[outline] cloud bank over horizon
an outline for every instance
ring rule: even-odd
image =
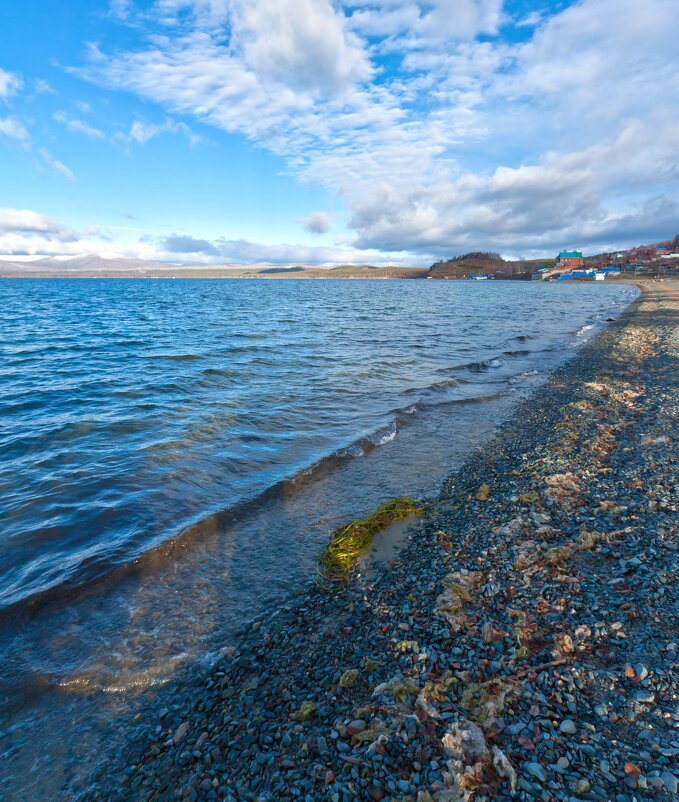
[[[239,141],[273,167],[250,188],[244,182],[224,192],[250,193],[253,208],[241,232],[232,220],[227,227],[209,198],[195,198],[201,212],[185,222],[124,225],[82,219],[66,224],[38,203],[17,203],[6,189],[0,197],[0,253],[72,253],[109,248],[143,258],[205,262],[324,262],[369,261],[420,264],[469,250],[485,249],[528,258],[565,247],[604,250],[672,237],[679,229],[679,131],[673,119],[679,104],[677,39],[679,34],[679,5],[673,0],[647,0],[642,11],[634,0],[586,0],[553,6],[498,0],[177,0],[113,3],[100,39],[81,41],[81,58],[57,68],[94,100],[54,98],[54,75],[31,75],[0,63],[0,139],[37,171],[48,171],[75,200],[97,173],[75,155],[66,160],[41,130],[37,98],[56,106],[47,119],[63,134],[95,148],[107,148],[123,163],[144,147],[172,171],[180,172],[164,151],[180,152],[183,170],[211,160],[233,165]],[[258,216],[256,199],[266,197],[269,207]],[[286,194],[276,188],[285,180],[295,187]],[[51,218],[42,229],[36,222],[45,212]],[[154,188],[145,203],[152,210]]]

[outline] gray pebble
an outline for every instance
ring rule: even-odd
[[[676,795],[678,788],[678,782],[676,776],[672,773],[668,771],[662,771],[661,778],[668,792],[672,795]]]
[[[541,781],[541,782],[546,783],[548,778],[545,770],[539,763],[533,762],[529,762],[522,765],[523,770],[529,773]]]

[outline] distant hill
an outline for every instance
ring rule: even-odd
[[[503,259],[499,254],[484,252],[473,252],[433,264],[428,272],[429,278],[440,279],[463,279],[470,275],[484,274],[498,278],[528,278],[539,266],[555,264],[555,259],[522,260],[508,261]]]
[[[341,278],[397,278],[401,279],[424,278],[428,275],[426,268],[404,268],[393,266],[347,265],[322,267],[301,265],[277,266],[269,264],[243,265],[226,264],[222,265],[177,265],[104,254],[86,254],[73,257],[46,257],[28,261],[0,260],[0,277],[11,278],[21,277],[28,278],[127,278],[136,277],[159,278],[247,278],[276,279],[293,278],[316,279]]]
[[[172,266],[163,263],[112,255],[98,254],[86,254],[73,257],[52,256],[28,261],[12,261],[0,260],[0,276],[9,277],[90,277],[116,275],[143,276],[155,271],[168,269]]]
[[[274,275],[284,273],[295,273],[304,272],[305,268],[301,266],[292,266],[290,267],[282,267],[266,268],[259,271],[260,275],[265,275],[270,274]]]

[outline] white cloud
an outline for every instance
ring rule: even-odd
[[[76,176],[67,166],[53,156],[50,152],[45,149],[40,149],[40,155],[45,163],[45,164],[70,182],[76,182]]]
[[[34,88],[36,93],[46,95],[52,95],[56,94],[55,90],[51,86],[46,80],[42,79],[38,79],[35,81]]]
[[[129,137],[138,143],[143,144],[155,137],[161,132],[161,128],[157,125],[145,124],[139,121],[135,121],[132,125],[129,133]]]
[[[83,134],[88,137],[98,139],[106,139],[106,134],[102,131],[81,120],[71,117],[61,110],[53,115],[54,119],[62,124],[70,131]]]
[[[250,0],[158,0],[155,7],[161,23],[172,26],[180,26],[179,13],[188,11],[192,13],[195,30],[207,31],[223,24],[230,33],[229,51],[248,69],[264,80],[308,91],[318,91],[332,94],[344,91],[356,82],[370,77],[372,68],[360,41],[346,26],[344,15],[335,9],[330,0],[278,0],[274,3],[254,2]],[[223,32],[217,31],[217,39],[224,41]]]
[[[369,261],[373,264],[412,264],[411,257],[407,254],[391,254],[375,251],[360,251],[354,248],[346,248],[287,243],[265,243],[242,239],[217,238],[213,242],[186,236],[173,235],[157,242],[156,258],[174,262],[216,264],[259,264],[266,263],[278,265],[300,264],[319,265],[354,263]]]
[[[567,242],[597,243],[623,230],[657,232],[649,208],[664,222],[677,194],[676,139],[671,116],[679,104],[678,66],[679,6],[675,0],[646,0],[642,15],[635,0],[581,0],[553,13],[518,20],[523,38],[517,44],[496,35],[506,20],[500,0],[349,0],[333,5],[327,0],[249,0],[162,0],[155,5],[166,33],[155,32],[140,50],[105,54],[93,49],[87,76],[111,87],[130,90],[161,105],[168,112],[194,117],[221,130],[246,136],[283,157],[300,180],[317,184],[338,194],[347,205],[358,247],[444,253],[480,247],[515,251]],[[133,138],[143,141],[156,133],[140,124]]]
[[[462,40],[469,39],[482,33],[487,34],[492,34],[496,33],[500,23],[502,14],[502,0],[434,0],[431,10],[424,14],[415,30],[426,39],[430,41],[457,39]]]
[[[279,0],[275,3],[254,3],[249,0],[234,0],[232,11],[232,36],[235,53],[241,54],[245,65],[264,82],[273,82],[295,89],[332,95],[346,91],[355,84],[371,77],[372,69],[360,42],[346,27],[344,17],[334,9],[329,0]]]
[[[38,234],[48,241],[57,240],[61,242],[71,242],[77,240],[77,235],[69,228],[41,214],[31,210],[10,208],[0,208],[0,232],[4,234]]]
[[[615,231],[620,238],[636,237],[645,225],[651,239],[662,235],[662,226],[669,227],[665,237],[673,232],[672,214],[676,214],[676,205],[660,193],[645,199],[628,201],[622,210],[604,202],[605,197],[613,197],[619,184],[647,186],[647,175],[669,174],[673,163],[673,154],[679,146],[679,135],[672,125],[651,129],[638,121],[629,123],[616,139],[579,151],[545,154],[538,164],[498,168],[487,177],[468,173],[426,187],[420,184],[399,192],[382,190],[367,195],[356,207],[352,224],[361,233],[356,244],[360,247],[418,248],[443,254],[447,249],[462,250],[478,247],[478,243],[492,243],[495,248],[508,252],[541,247],[555,248],[563,241],[599,244],[608,242]],[[644,153],[643,161],[630,168],[629,163],[639,151]],[[648,209],[658,212],[654,221]]]
[[[26,143],[30,137],[25,127],[15,118],[3,118],[5,119],[0,118],[0,133],[6,136]]]
[[[107,246],[112,239],[111,232],[90,226],[79,230],[34,210],[33,209],[0,208],[0,253],[7,256],[50,255],[80,255],[86,253],[101,251],[103,245]],[[152,251],[149,247],[144,253],[145,258],[152,258]],[[137,245],[128,250],[127,255],[133,255],[134,250],[140,250]]]
[[[516,22],[517,27],[534,27],[544,20],[547,12],[543,11],[534,11],[530,12]]]
[[[0,68],[0,98],[8,98],[22,88],[23,82],[19,76],[13,73],[4,70]]]
[[[648,0],[641,15],[636,0],[587,0],[572,5],[540,26],[532,39],[516,50],[515,70],[506,81],[498,81],[498,87],[509,99],[529,102],[543,108],[557,106],[566,127],[580,125],[583,119],[601,125],[603,120],[616,121],[623,115],[638,116],[641,108],[656,112],[673,105],[679,96],[676,79],[677,61],[676,37],[679,30],[679,5],[672,0]],[[563,45],[567,42],[575,43],[577,58],[573,58],[573,49]]]
[[[495,34],[502,20],[502,0],[398,0],[373,0],[368,2],[344,2],[350,11],[349,24],[355,31],[369,37],[397,37],[398,46],[402,49],[441,47],[445,43],[470,39],[482,34]]]
[[[187,124],[182,122],[178,122],[168,118],[161,124],[146,123],[138,120],[133,123],[131,127],[128,135],[120,135],[117,137],[123,141],[133,141],[139,144],[144,144],[160,135],[164,133],[178,133],[186,136],[191,148],[204,141],[202,137],[193,133]]]
[[[385,3],[353,9],[348,19],[348,25],[357,32],[368,37],[378,38],[403,33],[413,29],[418,25],[421,15],[420,7],[416,2],[390,3]]]
[[[186,235],[182,235],[172,234],[171,236],[164,239],[161,246],[164,251],[174,254],[200,254],[210,256],[218,256],[219,252],[214,244],[204,239],[199,239]]]
[[[78,231],[38,212],[28,209],[0,208],[0,254],[9,256],[48,255],[79,256],[90,253],[101,253],[103,248],[109,255],[186,264],[250,264],[265,263],[284,265],[299,263],[308,264],[339,264],[369,260],[375,264],[408,264],[412,262],[407,254],[387,254],[346,248],[283,243],[266,243],[249,240],[219,237],[212,240],[197,238],[187,234],[173,234],[168,237],[156,237],[132,227],[110,226],[102,229],[90,228]]]
[[[298,220],[297,222],[306,230],[314,234],[323,234],[328,232],[332,226],[332,220],[329,213],[320,211],[322,212],[314,212],[304,218]]]

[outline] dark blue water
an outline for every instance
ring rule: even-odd
[[[5,731],[6,756],[25,772],[29,764],[42,787],[50,789],[55,755],[31,756],[29,743],[51,713],[62,722],[78,715],[68,706],[78,694],[124,693],[170,676],[176,667],[223,646],[248,616],[277,603],[311,576],[315,557],[333,525],[399,493],[427,495],[509,414],[514,403],[611,314],[619,312],[637,291],[631,287],[587,284],[560,286],[513,282],[180,280],[3,280],[0,285],[0,698],[11,713]]]

